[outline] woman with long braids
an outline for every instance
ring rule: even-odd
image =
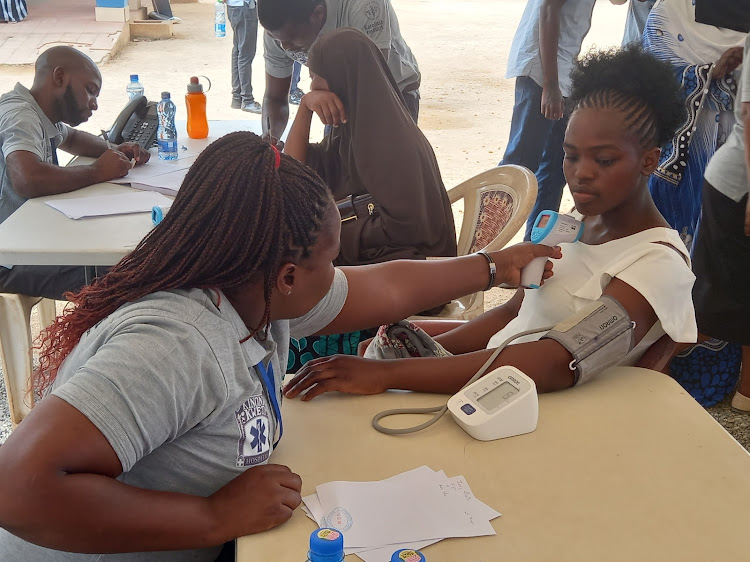
[[[103,277],[70,298],[77,306],[66,311],[44,334],[36,383],[45,396],[0,449],[0,560],[107,561],[215,561],[223,543],[243,535],[264,531],[285,522],[300,503],[301,479],[287,467],[267,463],[284,430],[278,403],[291,334],[338,333],[395,320],[497,282],[519,283],[521,268],[537,255],[559,257],[559,251],[541,246],[523,245],[490,254],[498,270],[491,276],[484,254],[438,261],[401,261],[338,270],[331,264],[339,251],[340,217],[327,188],[313,171],[249,133],[232,133],[210,145],[192,166],[167,217],[133,251]]]

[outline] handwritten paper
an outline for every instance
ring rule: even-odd
[[[336,528],[344,534],[346,554],[355,554],[366,562],[388,559],[393,552],[401,548],[419,549],[445,538],[495,535],[491,522],[499,513],[476,498],[463,475],[449,478],[441,471],[436,473],[426,465],[378,482],[333,482],[317,486],[315,494],[303,498],[305,513],[319,525]]]
[[[138,189],[162,192],[169,195],[176,195],[189,169],[197,157],[197,154],[186,155],[180,154],[178,159],[173,161],[161,160],[152,152],[152,157],[147,163],[136,166],[124,177],[112,180],[113,183],[128,185]]]

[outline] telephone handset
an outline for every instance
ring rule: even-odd
[[[124,142],[134,142],[146,149],[156,145],[156,136],[158,123],[157,102],[148,102],[145,96],[138,96],[130,101],[120,113],[108,134],[110,141],[118,144]]]

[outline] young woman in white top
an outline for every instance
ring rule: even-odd
[[[575,107],[566,132],[564,170],[578,212],[586,225],[580,242],[562,245],[563,257],[555,267],[556,275],[540,289],[520,291],[507,303],[434,338],[454,356],[381,361],[342,356],[320,359],[307,364],[285,389],[285,396],[294,397],[305,391],[304,400],[332,390],[363,394],[380,392],[390,388],[455,394],[490,356],[494,346],[523,330],[557,324],[605,294],[619,301],[634,322],[636,347],[625,357],[623,364],[634,364],[649,345],[665,333],[678,342],[694,342],[697,334],[690,292],[695,278],[690,270],[688,253],[676,232],[670,228],[650,198],[647,182],[659,159],[660,147],[678,125],[683,112],[669,66],[636,47],[591,54],[578,62],[573,74],[572,100]],[[534,379],[540,392],[560,390],[574,385],[575,377],[569,366],[573,356],[560,344],[539,334],[503,350],[490,368],[512,364]]]
[[[0,561],[214,561],[224,542],[274,527],[289,519],[300,502],[301,479],[288,468],[267,463],[284,431],[279,406],[290,337],[345,332],[394,320],[488,286],[489,270],[486,257],[477,255],[432,262],[401,261],[338,270],[331,263],[339,253],[340,217],[327,187],[311,169],[284,155],[251,133],[233,133],[208,146],[191,168],[167,217],[126,258],[71,299],[77,306],[66,311],[44,335],[37,386],[47,394],[0,448]],[[560,257],[557,249],[524,245],[491,254],[498,266],[497,280],[518,284],[521,268],[537,255]]]

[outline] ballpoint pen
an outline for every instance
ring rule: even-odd
[[[102,129],[101,132],[102,136],[106,143],[108,149],[113,149],[113,147],[111,143],[108,138],[108,136],[105,130]]]
[[[114,148],[110,141],[109,140],[108,136],[105,130],[102,129],[101,132],[102,136],[106,143],[108,149],[113,150]],[[131,168],[136,166],[136,159],[134,158],[130,158]]]

